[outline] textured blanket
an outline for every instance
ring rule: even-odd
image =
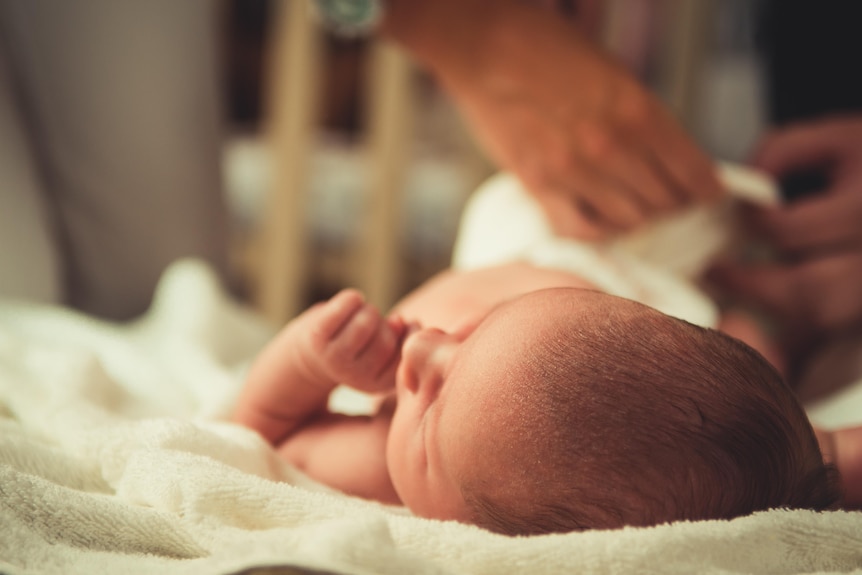
[[[0,572],[12,574],[59,573],[183,574],[257,572],[278,573],[314,572],[403,574],[594,573],[779,573],[846,572],[862,569],[862,513],[775,510],[735,520],[669,524],[656,527],[509,539],[465,525],[414,518],[403,510],[343,496],[311,482],[282,462],[256,434],[224,421],[242,380],[243,368],[273,331],[224,296],[207,268],[195,262],[182,262],[167,271],[151,311],[138,321],[127,325],[105,324],[64,309],[0,302]]]

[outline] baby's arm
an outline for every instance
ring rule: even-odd
[[[400,353],[400,345],[406,331],[403,321],[397,318],[384,318],[354,290],[344,290],[325,303],[317,304],[289,323],[256,359],[251,369],[234,415],[235,421],[256,430],[278,449],[281,455],[316,480],[351,494],[390,503],[399,503],[386,467],[385,451],[392,405],[387,403],[374,417],[351,417],[327,412],[329,394],[340,383],[363,391],[378,392],[392,389]]]

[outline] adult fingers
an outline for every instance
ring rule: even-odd
[[[537,201],[541,204],[545,214],[556,234],[563,237],[569,237],[587,241],[595,241],[605,238],[616,230],[603,225],[594,218],[588,215],[584,205],[565,191],[553,190],[543,190],[534,193]]]
[[[584,232],[593,236],[596,230],[602,236],[636,227],[645,221],[645,210],[634,192],[608,171],[605,165],[596,164],[586,161],[581,152],[560,145],[559,159],[552,156],[534,156],[529,163],[521,163],[519,176],[541,203],[558,233],[586,239]]]
[[[593,216],[602,226],[610,229],[625,230],[632,229],[646,222],[646,210],[634,191],[625,184],[622,180],[607,169],[607,165],[596,165],[580,160],[577,167],[577,178],[570,179],[576,187],[577,195],[583,204],[582,208],[594,212]]]
[[[771,173],[778,175],[806,168],[816,167],[826,162],[835,154],[837,147],[843,139],[843,120],[835,119],[809,123],[796,124],[770,133],[761,140],[756,149],[752,159],[754,165]]]
[[[713,201],[723,196],[728,192],[720,182],[715,165],[703,151],[699,149],[691,139],[666,110],[658,108],[650,117],[640,120],[639,139],[651,154],[654,163],[666,176],[666,180],[673,182],[673,188],[682,199],[683,203],[690,203],[694,201]]]
[[[814,328],[823,331],[842,329],[862,323],[862,251],[849,251],[806,261],[796,267],[794,280],[799,291],[805,295],[806,305],[804,309],[809,324]]]
[[[814,333],[846,328],[862,321],[862,252],[847,252],[823,257],[811,259],[795,264],[771,264],[752,266],[737,266],[725,265],[714,268],[710,273],[711,279],[728,290],[771,311],[787,323]]]
[[[583,158],[584,164],[605,175],[607,179],[615,182],[620,190],[631,197],[630,201],[636,205],[639,212],[645,216],[666,211],[679,206],[683,203],[683,198],[675,189],[676,185],[654,161],[648,145],[639,139],[630,126],[603,126],[593,123],[588,123],[579,130],[577,136]]]
[[[752,211],[751,222],[757,232],[766,238],[780,251],[790,254],[797,254],[862,245],[862,193],[858,190],[847,190],[833,189],[825,194],[800,200],[784,207],[758,210]]]
[[[776,264],[749,266],[730,264],[719,264],[711,269],[708,276],[711,281],[744,300],[758,304],[772,312],[782,316],[793,315],[795,305],[799,301],[795,285],[791,280],[793,275],[791,269],[786,266]]]

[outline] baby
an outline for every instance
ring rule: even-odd
[[[775,370],[755,351],[731,337],[675,319],[639,303],[596,291],[575,274],[518,262],[463,272],[447,271],[413,292],[385,318],[356,291],[346,290],[293,319],[254,362],[237,406],[235,420],[260,432],[287,459],[315,479],[353,495],[406,506],[419,516],[472,523],[505,534],[533,534],[737,516],[775,507],[828,509],[839,500],[834,469],[823,462],[816,438],[803,410]],[[340,384],[382,395],[376,415],[357,417],[328,412],[329,395]]]

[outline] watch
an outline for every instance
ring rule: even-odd
[[[338,35],[348,37],[365,35],[370,33],[379,25],[383,15],[383,0],[314,0],[317,14],[326,26]]]

